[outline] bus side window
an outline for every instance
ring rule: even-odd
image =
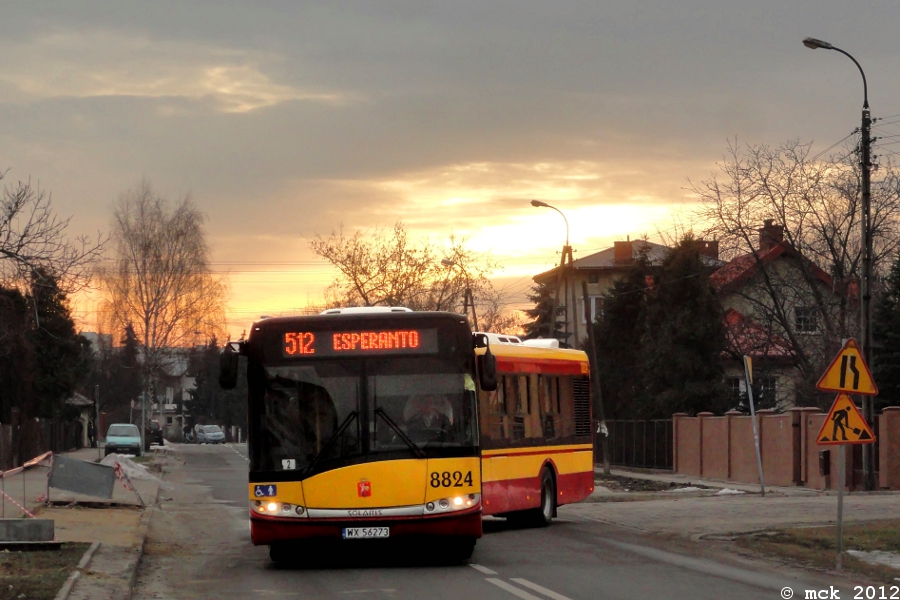
[[[540,416],[541,427],[544,438],[549,439],[556,437],[555,432],[556,428],[555,425],[554,414],[555,403],[552,393],[556,385],[556,378],[545,375],[539,375],[538,380]]]
[[[529,401],[529,413],[528,417],[529,429],[528,437],[535,438],[540,438],[544,437],[544,433],[542,423],[542,410],[540,386],[540,375],[531,373],[528,377]]]
[[[566,437],[574,436],[575,432],[574,413],[574,401],[573,380],[572,376],[559,377],[558,402],[560,416],[559,436]]]
[[[503,437],[509,440],[516,439],[515,434],[515,418],[517,406],[519,399],[519,379],[514,375],[503,375]]]

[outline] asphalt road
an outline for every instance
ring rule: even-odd
[[[485,533],[468,565],[445,565],[438,554],[425,548],[397,554],[392,548],[374,543],[320,554],[313,563],[283,568],[269,562],[267,547],[253,547],[249,540],[246,491],[246,447],[242,445],[186,446],[177,449],[186,462],[169,473],[152,523],[145,554],[138,575],[134,598],[407,598],[564,600],[657,598],[668,599],[752,599],[781,597],[781,589],[789,585],[801,599],[809,586],[786,575],[748,568],[690,555],[690,542],[670,549],[623,529],[566,516],[564,508],[555,524],[543,529],[512,529],[501,519],[485,521]]]

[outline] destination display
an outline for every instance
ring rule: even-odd
[[[284,333],[282,339],[282,355],[288,358],[312,358],[336,356],[404,354],[429,354],[438,352],[437,328],[426,329],[318,331],[292,331]]]

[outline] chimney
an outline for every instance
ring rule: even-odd
[[[766,219],[762,228],[758,230],[759,234],[759,248],[761,252],[766,252],[784,241],[784,227],[781,225],[775,225],[773,219]]]
[[[618,266],[623,265],[629,265],[634,262],[633,255],[633,247],[631,241],[616,241],[614,244],[614,265]]]
[[[699,253],[703,256],[716,260],[719,258],[719,243],[717,240],[711,241],[699,240]]]

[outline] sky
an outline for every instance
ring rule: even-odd
[[[71,217],[70,235],[109,232],[111,207],[120,194],[144,179],[174,201],[189,193],[205,215],[213,269],[230,277],[229,329],[235,336],[261,315],[289,314],[320,301],[335,272],[311,252],[308,241],[340,229],[369,231],[402,221],[412,233],[442,244],[453,234],[502,265],[494,276],[510,307],[522,306],[531,276],[553,266],[567,233],[557,213],[529,206],[535,197],[565,212],[576,259],[631,236],[658,238],[675,227],[698,227],[689,182],[710,178],[730,141],[775,144],[797,138],[823,150],[858,127],[863,88],[855,65],[837,52],[805,49],[800,40],[812,35],[849,51],[865,68],[873,117],[900,114],[900,37],[900,2],[759,1],[745,2],[680,0],[676,2],[569,1],[317,2],[3,2],[0,31],[0,161],[8,182],[29,179],[51,194],[58,214]],[[75,308],[81,326],[90,331],[94,301],[80,297]]]

